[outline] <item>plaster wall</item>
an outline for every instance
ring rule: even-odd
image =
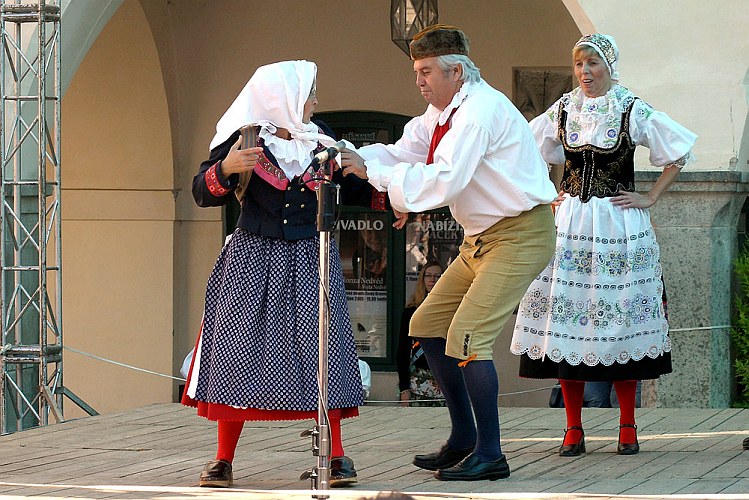
[[[174,202],[170,132],[165,91],[161,79],[158,57],[144,14],[136,2],[125,2],[89,49],[63,97],[62,163],[63,320],[64,346],[151,371],[171,373],[173,335],[173,253]],[[100,413],[104,413],[172,399],[172,381],[111,364],[66,350],[64,367],[65,385]],[[65,417],[70,418],[83,414],[74,404],[65,402]]]

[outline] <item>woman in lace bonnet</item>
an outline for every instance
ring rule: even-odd
[[[662,299],[663,287],[659,248],[650,219],[649,209],[665,193],[683,166],[694,160],[691,151],[697,136],[636,96],[619,82],[618,64],[619,50],[613,37],[597,33],[583,36],[573,48],[574,73],[580,86],[560,98],[546,112],[531,121],[531,127],[544,159],[550,164],[565,165],[555,215],[557,230],[556,253],[547,267],[530,286],[520,305],[510,351],[521,356],[520,373],[521,377],[560,379],[568,422],[559,455],[576,456],[586,452],[581,413],[585,381],[613,382],[620,405],[618,454],[631,455],[639,452],[635,421],[635,397],[637,380],[654,379],[671,371],[671,343]],[[634,182],[634,152],[637,145],[649,148],[651,164],[664,170],[648,193],[637,193]]]

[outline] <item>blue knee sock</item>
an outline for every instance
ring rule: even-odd
[[[465,449],[475,445],[476,439],[476,430],[471,405],[461,371],[458,365],[459,360],[445,355],[446,340],[441,338],[417,338],[424,351],[430,368],[444,396],[451,420],[451,433],[447,443],[450,449]]]
[[[473,454],[487,461],[493,461],[499,459],[502,454],[500,444],[500,432],[497,400],[499,387],[498,378],[493,360],[474,360],[467,363],[462,369],[463,376],[476,419],[477,433],[477,441]]]

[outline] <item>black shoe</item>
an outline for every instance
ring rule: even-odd
[[[438,452],[422,455],[416,455],[412,463],[416,466],[423,469],[433,471],[450,468],[457,464],[469,455],[473,451],[473,447],[456,450],[449,449],[446,443]]]
[[[742,443],[742,446],[744,450],[749,450],[749,437],[748,437],[744,439]]]
[[[330,472],[329,485],[332,487],[338,487],[347,486],[357,482],[357,474],[355,469],[353,460],[345,456],[332,458],[330,462]]]
[[[233,483],[232,466],[230,462],[223,460],[215,460],[207,463],[200,475],[199,487],[230,487]]]
[[[617,450],[617,454],[622,455],[633,455],[638,454],[640,449],[638,441],[636,437],[634,444],[621,442],[621,428],[626,427],[634,428],[636,432],[637,426],[634,424],[621,424],[619,427],[620,431],[620,435],[618,441]]]
[[[584,437],[584,432],[582,428],[578,426],[571,426],[565,430],[565,439],[568,432],[573,429],[578,430],[582,433],[580,439],[577,443],[570,445],[561,445],[559,449],[559,456],[564,457],[574,457],[586,452]]]
[[[504,455],[494,461],[483,461],[472,454],[453,467],[436,471],[434,474],[438,480],[447,481],[454,481],[459,480],[463,481],[504,479],[510,476],[510,469]]]

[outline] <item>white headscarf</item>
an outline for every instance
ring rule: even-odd
[[[327,146],[334,144],[335,139],[319,133],[317,125],[313,123],[303,123],[304,106],[309,97],[315,83],[317,67],[314,63],[303,60],[279,62],[259,67],[234,101],[216,125],[216,134],[210,144],[211,149],[221,144],[242,126],[249,124],[261,126],[260,136],[284,169],[288,165],[293,165],[295,170],[306,168],[311,161],[311,153],[317,146],[318,141]],[[279,128],[288,129],[292,140],[284,140],[272,134]]]
[[[619,74],[616,67],[619,55],[619,50],[613,37],[605,34],[596,33],[585,35],[580,38],[574,47],[583,45],[592,47],[604,61],[609,71],[611,80],[615,81],[619,81]]]

